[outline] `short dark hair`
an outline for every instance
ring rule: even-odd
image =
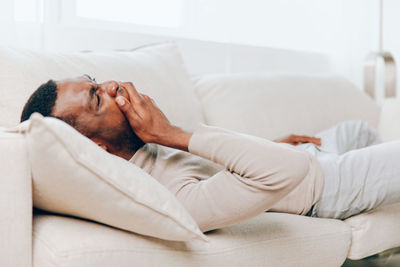
[[[62,120],[76,129],[82,133],[86,133],[84,127],[78,124],[75,116],[71,115],[55,116],[52,113],[57,97],[57,83],[53,80],[49,80],[49,81],[39,86],[39,87],[30,97],[24,106],[21,116],[20,122],[22,122],[29,119],[32,114],[36,112],[48,117],[53,117]]]
[[[57,86],[54,80],[49,80],[49,81],[39,86],[39,87],[30,97],[24,106],[21,116],[20,122],[22,122],[29,119],[34,112],[38,112],[44,116],[52,116],[52,111],[56,101],[57,97]]]

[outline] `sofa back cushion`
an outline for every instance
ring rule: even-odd
[[[203,119],[200,106],[195,96],[192,83],[186,71],[178,49],[174,43],[167,43],[147,46],[129,51],[112,51],[60,54],[41,53],[32,51],[6,48],[0,48],[0,126],[7,127],[16,125],[19,121],[20,115],[24,104],[32,92],[41,84],[50,79],[56,80],[89,74],[99,82],[108,80],[129,81],[134,83],[139,92],[144,93],[154,98],[158,106],[164,111],[171,122],[187,129],[194,129],[198,122],[203,122]]]
[[[311,76],[291,74],[233,74],[229,75],[216,75],[204,76],[196,80],[195,89],[202,105],[207,124],[227,128],[233,130],[266,138],[271,140],[291,134],[305,134],[312,135],[343,120],[360,119],[369,122],[372,126],[377,127],[379,114],[379,108],[372,99],[343,78],[330,76]]]

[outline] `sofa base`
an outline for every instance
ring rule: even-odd
[[[341,266],[344,267],[393,267],[400,266],[400,247],[396,248],[394,248],[366,258],[359,260],[353,260],[347,259],[343,265]]]
[[[262,214],[248,221],[222,229],[208,232],[210,243],[197,240],[186,242],[174,242],[138,235],[89,221],[62,216],[43,214],[34,216],[34,241],[33,258],[35,267],[63,266],[84,267],[118,266],[122,267],[135,266],[283,266],[339,266],[345,261],[350,244],[350,229],[347,224],[339,220],[319,219],[295,215],[276,213],[271,213]]]

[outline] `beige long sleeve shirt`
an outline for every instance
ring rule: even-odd
[[[243,134],[221,128],[199,124],[189,142],[189,153],[155,144],[146,144],[134,154],[130,161],[138,166],[148,173],[169,189],[182,203],[197,222],[203,231],[211,230],[240,222],[265,211],[277,211],[304,215],[319,198],[322,192],[323,184],[323,174],[315,157],[308,153],[287,145],[279,144],[257,137]]]

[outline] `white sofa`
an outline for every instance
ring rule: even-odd
[[[43,212],[32,213],[32,188],[28,157],[24,145],[24,135],[1,132],[0,136],[1,156],[0,194],[2,211],[0,215],[0,266],[33,266],[38,267],[61,266],[208,266],[340,266],[347,258],[360,259],[400,245],[400,204],[380,208],[342,221],[268,212],[242,223],[207,233],[210,243],[198,241],[176,242],[162,240],[124,231],[91,221]],[[287,74],[237,74],[233,75],[212,75],[193,78],[188,89],[194,91],[186,95],[170,92],[167,102],[157,97],[158,91],[144,91],[161,102],[160,107],[177,122],[181,119],[174,112],[178,100],[192,97],[202,108],[187,110],[181,122],[184,127],[190,128],[191,118],[210,124],[271,139],[294,133],[311,135],[342,120],[359,119],[367,121],[373,126],[378,127],[381,109],[372,100],[350,83],[340,77]],[[18,50],[2,49],[0,55],[3,67],[0,71],[0,126],[9,127],[16,124],[20,110],[28,95],[42,82],[49,78],[67,77],[86,69],[97,74],[104,80],[107,74],[106,66],[99,70],[81,61],[76,65],[78,55],[46,55]],[[126,63],[121,61],[121,67],[116,61],[109,74],[125,79],[125,75],[111,71],[118,67],[123,70]],[[176,70],[171,68],[171,77]],[[110,56],[110,60],[115,61],[115,57]]]

